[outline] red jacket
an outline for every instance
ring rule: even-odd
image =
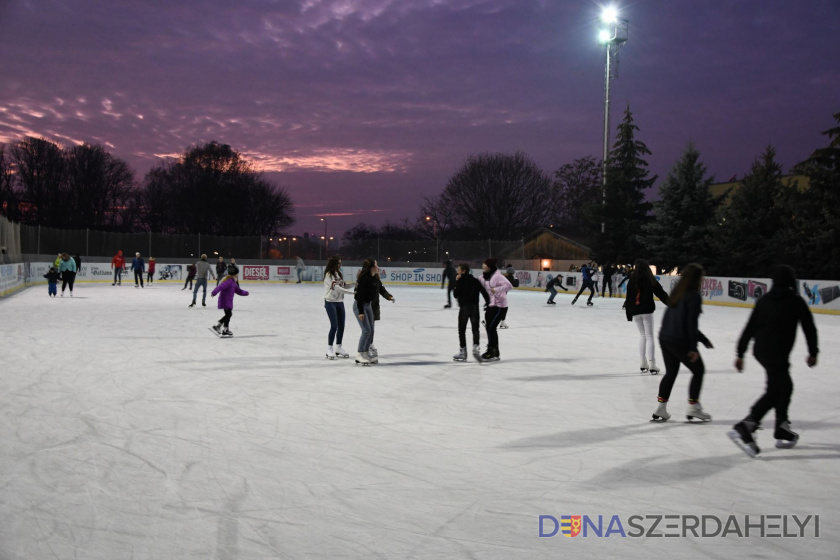
[[[111,265],[114,268],[125,268],[125,260],[123,256],[123,251],[121,250],[112,258]]]
[[[149,274],[153,274],[155,273],[156,261],[154,260],[150,260],[148,264],[148,272]]]

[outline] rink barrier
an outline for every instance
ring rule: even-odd
[[[0,297],[7,297],[26,287],[27,277],[25,263],[0,264]]]
[[[704,277],[702,288],[703,302],[707,305],[752,308],[758,298],[769,290],[773,283],[767,278],[727,277]],[[240,265],[240,282],[295,283],[300,279],[302,283],[321,284],[324,272],[323,266],[306,266],[298,272],[296,266],[276,265]],[[840,314],[840,281],[798,280],[798,291],[814,313]],[[441,286],[443,268],[432,268],[401,266],[386,266],[379,269],[384,284],[407,286]],[[559,274],[563,277],[562,284],[569,292],[557,292],[576,294],[581,284],[581,272],[519,270],[514,273],[519,283],[518,290],[545,291],[547,284]],[[20,274],[25,275],[25,281],[31,283],[45,283],[43,277],[51,263],[39,263],[3,265],[4,274],[0,283],[0,293],[20,289]],[[113,272],[108,263],[83,263],[76,279],[80,282],[112,282]],[[185,281],[187,263],[181,264],[157,264],[154,282],[181,283]],[[669,294],[679,280],[680,276],[656,276],[664,290]],[[622,275],[613,275],[613,297],[622,298],[626,296],[626,282],[620,287]],[[341,268],[347,283],[353,282],[361,267],[350,266]],[[129,283],[133,282],[133,273],[129,270],[123,274],[123,280]],[[600,295],[603,279],[599,279],[598,290]],[[477,276],[481,272],[473,269],[472,274]]]

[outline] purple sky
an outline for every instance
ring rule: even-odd
[[[361,221],[376,225],[417,217],[422,196],[437,194],[469,155],[484,152],[528,152],[547,173],[586,154],[601,157],[603,137],[604,49],[596,43],[600,2],[547,0],[237,0],[96,1],[88,0],[0,0],[0,142],[16,141],[25,135],[43,136],[67,145],[78,142],[100,143],[132,165],[139,181],[154,164],[197,143],[216,139],[241,151],[274,182],[286,186],[297,206],[295,232],[323,231],[319,217],[329,215],[329,234],[337,234]],[[744,174],[766,145],[773,143],[786,170],[827,142],[819,133],[835,124],[831,116],[840,110],[840,60],[836,49],[840,4],[837,0],[751,2],[675,0],[619,2],[621,16],[630,19],[630,39],[620,55],[620,75],[612,90],[612,125],[617,124],[628,102],[640,131],[638,137],[651,149],[650,168],[662,178],[693,139],[711,174],[721,181]]]

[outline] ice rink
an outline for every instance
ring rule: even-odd
[[[0,559],[475,559],[617,558],[655,560],[754,558],[839,558],[840,550],[840,379],[837,374],[840,316],[816,315],[821,350],[819,366],[809,371],[801,329],[792,357],[795,388],[790,419],[802,438],[792,451],[774,448],[772,411],[757,437],[763,456],[750,460],[725,435],[764,389],[764,372],[751,356],[742,375],[733,370],[734,346],[750,310],[706,305],[699,324],[717,348],[701,351],[707,367],[701,402],[714,421],[695,425],[684,421],[689,373],[680,373],[669,405],[673,418],[665,424],[650,423],[661,376],[639,375],[636,326],[626,321],[619,299],[596,299],[592,309],[561,293],[554,308],[545,305],[546,293],[521,291],[510,294],[509,329],[500,331],[501,362],[491,364],[455,363],[457,309],[444,310],[445,292],[435,288],[388,286],[397,303],[382,302],[382,320],[375,325],[380,364],[368,367],[324,357],[328,325],[320,285],[242,284],[252,295],[236,298],[230,340],[217,339],[207,328],[221,315],[208,295],[208,307],[188,309],[190,297],[180,284],[158,282],[141,290],[130,285],[79,284],[73,297],[49,299],[46,285],[32,287],[0,302],[2,321]],[[813,517],[801,536],[643,536],[539,537],[540,516],[603,516],[605,526],[616,515],[627,532],[630,516],[713,516],[723,520],[748,514],[754,522],[762,515],[820,516],[818,538]],[[345,349],[355,350],[360,330],[349,299]],[[664,520],[655,534],[667,533]]]

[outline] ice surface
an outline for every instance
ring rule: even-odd
[[[822,351],[818,368],[807,369],[802,332],[792,355],[795,390],[790,416],[801,441],[794,450],[776,450],[770,428],[757,433],[763,457],[750,460],[725,435],[763,390],[764,372],[751,356],[744,374],[733,371],[734,344],[750,310],[706,306],[700,324],[717,348],[701,351],[708,367],[701,402],[715,420],[698,426],[683,422],[689,373],[679,375],[670,404],[671,422],[650,424],[660,377],[638,374],[637,328],[625,320],[619,300],[595,299],[595,307],[570,306],[571,296],[560,294],[554,307],[545,306],[546,293],[516,292],[510,296],[509,330],[500,331],[501,363],[455,363],[457,309],[443,310],[444,292],[434,288],[388,286],[397,303],[382,302],[382,320],[375,326],[381,364],[369,367],[324,358],[328,326],[320,285],[242,284],[251,297],[236,297],[231,340],[220,340],[207,330],[221,314],[208,296],[208,308],[187,308],[190,298],[179,284],[158,282],[141,290],[127,285],[80,284],[73,298],[48,298],[46,285],[30,288],[0,303],[2,322],[0,547],[0,559],[259,559],[457,559],[638,558],[672,560],[702,558],[831,558],[840,557],[840,382],[837,372],[840,317],[816,315]],[[655,538],[538,537],[538,516],[663,515],[820,515],[820,538],[715,537]],[[354,350],[360,333],[349,300],[345,349]]]

